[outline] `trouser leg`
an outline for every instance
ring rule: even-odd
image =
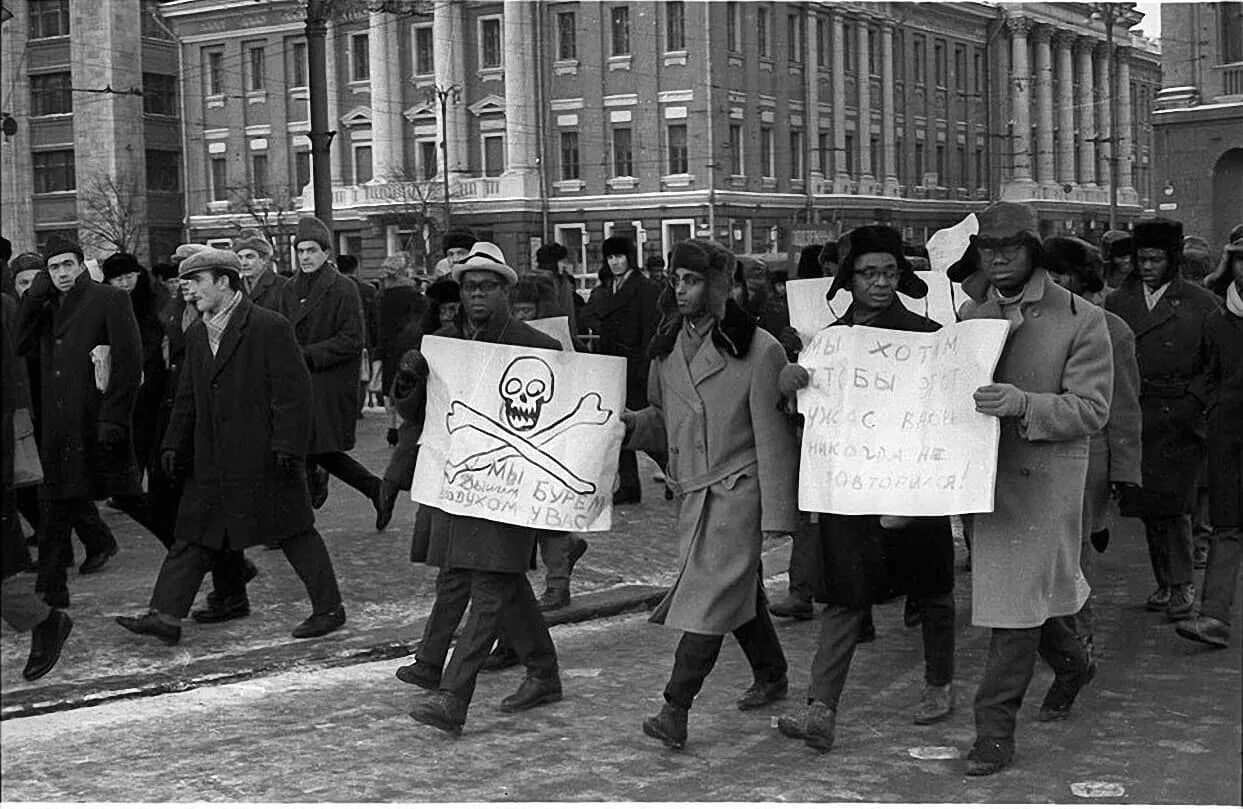
[[[732,632],[751,667],[756,682],[769,683],[776,682],[786,676],[788,669],[788,664],[768,610],[768,603],[761,579],[757,585],[756,608],[756,617]]]
[[[399,490],[407,491],[412,487],[413,477],[419,451],[418,442],[421,431],[403,420],[398,430],[398,442],[394,448],[382,479],[392,484]]]
[[[417,655],[418,660],[443,668],[454,633],[467,609],[470,599],[472,577],[470,571],[452,568],[441,568],[437,576],[434,602],[423,632],[422,642]]]
[[[1033,675],[1042,633],[1042,627],[1019,629],[992,628],[985,671],[974,700],[976,734],[978,738],[1013,740],[1018,712]]]
[[[931,686],[942,687],[951,683],[954,675],[955,620],[956,612],[953,591],[933,596],[921,596],[918,601],[925,661],[925,684]]]
[[[30,568],[32,563],[29,548],[21,527],[16,492],[13,488],[5,488],[0,496],[0,534],[5,548],[11,548],[14,568],[0,571],[0,575],[8,576]]]
[[[794,533],[788,572],[790,595],[804,601],[811,602],[813,595],[812,579],[815,573],[814,568],[816,543],[819,539],[819,526],[812,523],[808,513],[800,511],[798,527]]]
[[[1167,518],[1169,522],[1166,534],[1168,545],[1168,569],[1171,587],[1193,583],[1194,572],[1193,557],[1193,547],[1190,515],[1184,514]]]
[[[695,698],[702,688],[703,682],[716,664],[723,642],[723,636],[685,632],[682,636],[676,649],[673,669],[669,680],[664,690],[664,698],[670,704],[689,711]]]
[[[94,502],[90,500],[79,500],[73,501],[76,509],[74,513],[72,527],[77,533],[88,555],[93,555],[107,551],[116,546],[116,540],[110,528],[104,523]]]
[[[17,508],[21,516],[27,521],[37,538],[40,531],[41,519],[38,492],[38,486],[28,486],[15,490]]]
[[[229,604],[248,601],[245,578],[245,557],[243,551],[230,549],[221,552],[217,557],[211,569],[211,575],[213,590],[209,598],[209,603],[213,600],[222,604]]]
[[[36,586],[38,593],[67,593],[67,578],[64,565],[72,556],[70,537],[76,511],[76,501],[41,499],[41,529],[38,550],[38,572]]]
[[[148,481],[147,516],[149,523],[148,528],[158,540],[167,548],[171,548],[175,541],[175,529],[177,512],[183,492],[183,484],[176,479],[168,477],[157,467],[152,467]]]
[[[343,452],[333,452],[310,456],[308,461],[321,467],[331,474],[362,493],[371,500],[378,495],[380,480],[351,456]]]
[[[314,527],[281,541],[281,549],[306,589],[315,615],[331,612],[341,606],[342,601],[332,562],[322,537]]]
[[[468,705],[471,701],[478,676],[495,640],[502,612],[513,598],[514,577],[522,574],[469,571],[471,577],[470,600],[470,611],[464,628],[441,679],[441,690],[451,692]]]
[[[816,652],[813,658],[808,699],[823,702],[830,708],[836,710],[843,689],[858,640],[859,632],[869,608],[855,608],[830,604],[820,616],[820,630]]]
[[[18,632],[28,632],[48,618],[51,608],[35,595],[27,579],[9,577],[0,582],[0,614],[5,622]]]
[[[1217,527],[1212,538],[1204,580],[1201,613],[1229,624],[1238,580],[1240,561],[1243,556],[1243,527]]]
[[[526,576],[522,574],[509,574],[515,577],[511,585],[511,600],[500,614],[500,627],[526,670],[528,676],[546,678],[554,676],[558,672],[557,653],[547,625]]]
[[[1073,618],[1075,633],[1086,647],[1090,656],[1094,645],[1093,611],[1092,606],[1094,593],[1090,591],[1081,608]],[[1085,578],[1094,591],[1095,573],[1097,565],[1095,558],[1096,552],[1091,544],[1089,536],[1085,535],[1081,541],[1081,556],[1080,567]]]
[[[570,584],[569,551],[572,536],[567,532],[539,532],[538,540],[542,562],[546,570],[545,583],[546,588],[550,590],[563,589],[568,590]]]
[[[627,495],[639,496],[641,492],[641,485],[638,473],[637,459],[636,452],[629,450],[620,450],[618,474],[619,478],[619,490]]]
[[[1159,517],[1144,517],[1143,522],[1151,567],[1158,587],[1167,587],[1171,586],[1170,574],[1169,551],[1165,535],[1167,518]]]
[[[170,549],[162,564],[153,589],[150,605],[152,610],[181,620],[187,616],[203,579],[210,570],[221,552],[201,545],[178,542]]]
[[[1056,679],[1063,681],[1074,679],[1086,670],[1090,662],[1086,647],[1076,630],[1076,623],[1073,616],[1061,616],[1048,618],[1040,628],[1038,651],[1040,658],[1053,669]]]

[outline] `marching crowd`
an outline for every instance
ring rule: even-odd
[[[228,250],[190,244],[150,271],[122,252],[101,262],[102,282],[92,279],[80,245],[52,236],[40,253],[3,251],[3,618],[32,637],[25,678],[35,680],[53,669],[72,629],[67,569],[74,564],[73,533],[83,544],[82,576],[104,569],[119,547],[95,503],[108,498],[167,548],[146,613],[115,619],[128,631],[176,645],[184,618],[215,624],[249,615],[247,548],[280,548],[307,590],[312,613],[291,631],[296,638],[322,637],[346,623],[343,595],[315,518],[334,476],[370,501],[377,531],[388,527],[398,495],[410,489],[426,408],[427,362],[419,350],[423,335],[554,350],[590,350],[626,358],[626,397],[615,506],[640,502],[637,451],[650,454],[676,507],[681,570],[651,619],[680,631],[661,710],[641,723],[643,732],[676,750],[687,743],[689,711],[731,633],[751,665],[755,681],[737,700],[742,711],[765,707],[789,695],[789,667],[772,615],[812,620],[823,603],[805,702],[778,720],[778,733],[821,751],[832,749],[841,696],[856,646],[872,639],[871,606],[905,596],[905,621],[922,632],[926,683],[912,721],[934,724],[954,711],[955,608],[952,518],[799,512],[797,391],[815,382],[797,359],[802,344],[790,323],[784,276],[712,242],[694,238],[640,264],[634,241],[618,235],[603,242],[599,283],[585,300],[575,292],[572,257],[557,243],[539,248],[533,270],[519,275],[496,245],[457,229],[443,236],[444,257],[425,277],[411,278],[404,254],[388,258],[378,286],[360,280],[354,256],[332,256],[332,233],[318,218],[303,217],[295,233],[295,272],[278,275],[272,244],[257,230],[242,230]],[[992,382],[974,391],[975,411],[1001,420],[994,511],[962,517],[970,552],[973,624],[990,629],[987,663],[973,700],[976,740],[967,758],[968,775],[991,775],[1014,759],[1017,716],[1039,657],[1055,672],[1038,719],[1063,720],[1097,671],[1090,595],[1094,556],[1107,550],[1112,509],[1144,523],[1155,586],[1145,606],[1168,616],[1179,636],[1216,647],[1228,647],[1243,522],[1243,228],[1235,228],[1219,259],[1175,220],[1143,219],[1092,244],[1073,237],[1041,237],[1031,207],[999,201],[978,214],[979,231],[947,274],[966,294],[957,318],[1007,320],[1009,334]],[[425,691],[410,710],[415,721],[460,734],[481,670],[522,664],[526,675],[500,710],[520,712],[563,698],[556,652],[543,613],[569,604],[571,571],[588,544],[574,533],[541,531],[419,506],[410,559],[439,568],[435,599],[416,658],[395,675]],[[905,307],[897,293],[919,300],[929,289],[915,269],[928,266],[891,226],[868,224],[801,252],[797,278],[833,276],[829,299],[844,289],[852,302],[831,324],[928,333],[946,326]],[[391,412],[391,462],[378,476],[350,456],[363,404],[377,394]],[[788,596],[770,604],[759,571],[763,539],[793,536]],[[574,344],[566,347],[527,321],[567,317]],[[526,576],[538,554],[546,569],[546,590],[537,599]],[[193,602],[209,573],[212,587],[197,610]],[[1193,584],[1195,568],[1206,567],[1199,597]]]

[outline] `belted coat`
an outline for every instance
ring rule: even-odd
[[[972,549],[973,624],[993,628],[1035,628],[1051,617],[1073,615],[1081,608],[1090,590],[1080,568],[1082,516],[1090,437],[1106,424],[1113,390],[1113,357],[1103,310],[1053,283],[1044,269],[1036,268],[1025,286],[994,376],[995,382],[1012,384],[1029,394],[1026,416],[1001,418],[993,513],[976,515]],[[960,312],[963,319],[989,318],[1006,319],[1000,304],[990,296],[964,302]]]
[[[238,549],[293,536],[315,525],[303,465],[290,474],[278,466],[273,453],[280,452],[302,459],[305,455],[310,431],[311,382],[288,320],[242,298],[224,329],[216,355],[212,355],[204,322],[197,320],[185,332],[185,357],[170,423],[162,447],[176,451],[189,470],[177,517],[176,541],[219,548],[227,533],[230,548]]]
[[[1206,326],[1207,361],[1206,376],[1206,389],[1208,405],[1208,429],[1212,439],[1209,444],[1209,486],[1211,522],[1216,529],[1243,529],[1243,316],[1223,310],[1208,315]]]
[[[1139,373],[1135,352],[1135,339],[1132,330],[1119,316],[1106,310],[1105,315],[1114,361],[1114,391],[1106,427],[1091,437],[1089,452],[1090,456],[1084,503],[1084,536],[1105,529],[1107,524],[1111,483],[1129,483],[1137,485],[1142,484],[1142,415],[1139,400]]]
[[[362,307],[356,284],[329,263],[312,273],[303,273],[286,281],[280,290],[276,310],[291,323],[306,366],[310,370],[312,390],[312,413],[310,443],[307,451],[309,455],[350,450],[354,445],[359,403],[359,371],[365,336]]]

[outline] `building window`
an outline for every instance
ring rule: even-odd
[[[802,180],[804,172],[804,136],[802,131],[796,130],[790,131],[790,154],[791,158],[790,167],[790,177],[797,180]]]
[[[147,114],[167,116],[173,117],[177,116],[177,77],[168,75],[148,73],[143,73],[143,111]]]
[[[913,76],[914,80],[917,85],[922,85],[926,83],[926,42],[924,37],[916,35],[913,41]]]
[[[762,172],[762,176],[766,178],[776,178],[774,139],[773,131],[771,127],[762,127],[760,131],[760,155]]]
[[[439,175],[439,152],[437,140],[432,139],[418,140],[417,144],[419,167],[419,176],[421,180],[431,180]]]
[[[628,128],[615,128],[612,132],[613,176],[618,177],[633,177],[632,144],[632,130]]]
[[[881,161],[881,156],[880,141],[878,137],[872,136],[869,143],[869,163],[873,176],[883,176],[883,167],[880,165]]]
[[[481,69],[494,69],[503,67],[502,38],[502,18],[498,16],[480,18],[479,23],[480,44],[479,48],[480,60],[479,65]]]
[[[914,157],[915,180],[916,184],[921,186],[924,184],[925,164],[925,144],[921,142],[917,142],[915,146]]]
[[[955,177],[957,178],[956,186],[963,186],[967,185],[966,170],[966,150],[965,145],[959,144],[956,148],[956,163],[954,167],[956,171]]]
[[[982,54],[978,51],[973,52],[973,83],[974,93],[979,96],[983,91],[982,85],[983,77]]]
[[[817,139],[817,163],[818,171],[824,175],[828,175],[830,166],[831,142],[830,134],[824,132],[819,132]]]
[[[505,156],[504,135],[496,135],[484,135],[483,140],[483,163],[484,177],[498,177],[505,171]]]
[[[934,43],[934,58],[935,80],[936,86],[941,87],[946,87],[947,60],[946,55],[946,49],[944,41],[938,40]]]
[[[757,47],[759,56],[764,57],[771,57],[771,51],[769,9],[764,7],[756,7],[756,21]]]
[[[413,51],[414,71],[415,75],[432,75],[434,71],[434,50],[433,25],[427,24],[413,27]]]
[[[76,187],[75,162],[73,150],[32,152],[34,193],[45,193],[65,191],[73,191]]]
[[[372,149],[371,144],[360,144],[353,147],[354,180],[356,186],[373,180]]]
[[[576,29],[576,14],[572,12],[562,12],[557,14],[558,48],[558,60],[577,60]]]
[[[218,202],[223,201],[227,201],[228,197],[227,176],[227,160],[224,158],[211,158],[210,163],[211,183],[212,199]]]
[[[39,116],[59,114],[69,114],[73,112],[73,100],[71,86],[71,75],[68,71],[61,73],[37,74],[29,76],[31,105],[30,116]]]
[[[817,17],[815,26],[816,36],[816,63],[818,68],[827,68],[829,64],[827,21],[822,17]]]
[[[368,34],[355,34],[350,39],[351,53],[350,64],[351,68],[350,75],[350,80],[355,82],[368,81],[370,77],[369,42]]]
[[[268,183],[268,162],[266,153],[252,153],[251,160],[251,194],[253,198],[264,199],[269,198]]]
[[[730,164],[731,175],[740,176],[744,174],[744,164],[743,143],[742,126],[739,124],[731,124],[729,130]]]
[[[855,71],[855,60],[854,56],[855,48],[853,26],[848,23],[843,25],[842,51],[843,55],[844,69],[847,74],[853,74]]]
[[[976,146],[975,155],[975,182],[977,187],[982,187],[985,181],[984,164],[984,148]]]
[[[904,149],[904,142],[903,137],[899,136],[895,138],[895,149],[896,163],[893,174],[901,185],[906,183],[905,163],[904,158],[905,154]]]
[[[944,186],[946,181],[945,148],[944,144],[937,144],[935,148],[935,169],[938,186]]]
[[[219,50],[213,50],[206,53],[206,72],[207,89],[206,96],[218,96],[224,94],[224,52]]]
[[[580,178],[580,161],[578,133],[573,131],[560,132],[561,180],[576,180]]]
[[[294,42],[290,50],[292,62],[290,68],[291,79],[290,84],[291,88],[307,87],[308,65],[308,57],[307,44],[303,42]]]
[[[668,174],[688,174],[687,128],[685,124],[669,125],[667,129],[668,149]]]
[[[727,51],[735,53],[741,52],[739,33],[741,29],[741,11],[739,2],[726,2],[726,29]]]
[[[803,53],[805,41],[805,23],[802,14],[788,14],[787,29],[789,61],[799,63],[803,62]]]
[[[163,192],[176,193],[180,192],[180,155],[177,151],[157,150],[146,150],[145,155],[147,190],[153,192]]]
[[[37,39],[66,36],[70,33],[69,0],[29,0],[29,39]]]
[[[665,51],[682,51],[686,49],[685,34],[685,3],[680,0],[671,0],[665,4],[666,14],[666,36]]]
[[[1243,2],[1223,2],[1217,4],[1220,36],[1220,57],[1219,64],[1229,64],[1243,61]]]
[[[844,138],[845,144],[844,166],[846,174],[853,177],[855,172],[855,139],[853,134],[846,134]]]
[[[295,190],[295,195],[300,195],[302,190],[311,182],[312,169],[311,162],[311,155],[309,151],[297,151],[294,153],[295,167],[295,182],[297,187]]]
[[[966,49],[964,45],[955,45],[954,60],[954,83],[956,90],[961,93],[966,91]]]
[[[906,70],[905,71],[906,59],[905,43],[903,34],[901,30],[894,32],[894,56],[893,63],[895,81],[901,82],[905,80]]]
[[[622,56],[631,54],[629,11],[628,6],[616,6],[611,9],[611,56]]]
[[[262,91],[265,87],[265,57],[263,45],[247,47],[246,68],[246,86],[248,91]]]
[[[877,44],[877,33],[875,29],[869,28],[867,32],[868,60],[868,68],[870,77],[879,75],[879,50]]]

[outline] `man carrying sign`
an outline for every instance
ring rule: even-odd
[[[424,505],[416,525],[415,546],[426,543],[426,563],[440,567],[434,604],[426,625],[416,662],[399,670],[398,678],[435,692],[416,701],[409,715],[417,721],[456,735],[462,730],[478,676],[501,629],[528,672],[517,692],[501,701],[502,712],[518,712],[563,698],[556,650],[526,575],[532,558],[537,533],[535,529],[449,513]],[[559,342],[510,316],[510,291],[518,279],[497,245],[487,242],[475,242],[467,257],[450,270],[462,293],[462,320],[435,333],[439,336],[491,343],[560,350]],[[446,669],[444,664],[453,634],[469,603],[472,610]]]
[[[809,746],[826,753],[833,745],[837,707],[860,634],[872,606],[902,592],[917,602],[925,650],[925,690],[913,721],[925,725],[944,719],[951,713],[954,644],[953,537],[948,517],[856,516],[821,514],[818,525],[822,564],[813,576],[815,597],[829,605],[822,615],[819,643],[813,662],[807,705],[803,713],[780,717],[778,728],[783,735],[802,740]],[[917,277],[903,253],[900,232],[890,227],[875,225],[856,228],[838,242],[846,254],[829,294],[830,299],[841,287],[850,289],[853,301],[843,316],[829,327],[867,326],[898,331],[931,332],[940,329],[939,323],[905,309],[896,292],[917,298],[927,295],[927,285]],[[791,395],[811,382],[806,368],[790,363],[781,374],[782,394]]]

